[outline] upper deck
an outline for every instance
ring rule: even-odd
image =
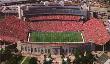
[[[55,5],[51,5],[47,6],[43,5],[30,5],[32,6],[27,6],[27,9],[23,10],[24,14],[24,16],[30,16],[43,15],[63,15],[61,14],[66,15],[71,15],[82,16],[87,17],[87,10],[85,10],[81,9],[81,6],[74,6],[70,5],[72,6],[67,6]]]

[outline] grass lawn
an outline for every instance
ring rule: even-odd
[[[30,40],[33,42],[82,42],[83,41],[82,37],[81,32],[31,32],[30,35],[31,35]]]
[[[5,64],[21,64],[22,60],[23,60],[24,56],[20,56],[14,55],[10,57],[11,58],[7,60]]]
[[[30,58],[31,57],[27,57],[23,63],[21,64],[29,64]]]
[[[24,56],[19,60],[19,64],[22,62],[25,57]]]

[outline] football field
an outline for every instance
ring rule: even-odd
[[[81,33],[82,32],[31,32],[30,34],[30,38],[31,42],[82,42],[83,40]]]

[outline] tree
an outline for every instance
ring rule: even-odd
[[[32,57],[29,62],[29,64],[37,64],[37,62],[36,58]]]
[[[103,0],[103,2],[110,4],[110,0]]]
[[[17,55],[12,52],[17,52],[16,45],[11,44],[10,46],[9,42],[6,41],[0,41],[0,45],[4,45],[4,44],[7,44],[8,46],[5,47],[4,49],[3,48],[0,50],[0,61],[1,61],[0,64],[3,62],[4,62],[5,64],[20,64],[18,63],[19,61],[18,60],[21,58],[21,56]],[[8,44],[9,44],[9,45]]]

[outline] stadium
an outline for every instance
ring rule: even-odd
[[[4,19],[0,20],[0,39],[1,41],[5,41],[15,44],[13,43],[17,43],[17,47],[20,52],[25,56],[25,55],[27,56],[31,54],[33,56],[37,56],[41,54],[51,53],[53,55],[57,55],[73,53],[77,48],[81,47],[83,51],[88,49],[91,50],[95,50],[93,46],[96,45],[103,45],[107,43],[110,39],[110,36],[106,28],[101,20],[91,17],[87,16],[89,15],[88,11],[81,10],[80,7],[76,6],[64,6],[56,5],[58,6],[52,5],[48,6],[40,5],[28,5],[24,6],[24,5],[22,6],[3,6],[2,13],[5,13],[9,15],[8,17],[7,15]],[[13,9],[11,11],[11,7],[15,7],[18,12],[10,12],[16,9]],[[85,48],[88,46],[90,48]],[[9,12],[6,11],[8,10]]]

